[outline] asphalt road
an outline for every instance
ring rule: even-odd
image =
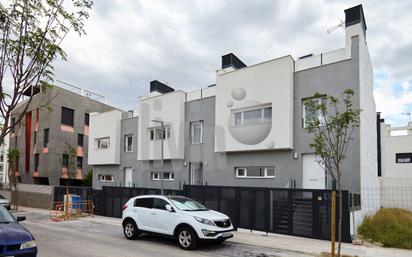
[[[312,255],[304,255],[293,251],[289,252],[282,251],[270,248],[265,248],[240,244],[230,243],[230,240],[222,244],[205,244],[195,251],[185,251],[180,249],[174,240],[151,236],[145,236],[133,241],[126,240],[123,235],[121,228],[117,226],[93,223],[89,221],[77,220],[62,222],[53,222],[49,221],[47,216],[31,213],[25,213],[27,220],[21,223],[32,232],[38,242],[39,252],[38,257],[137,257],[161,257],[165,256],[170,257],[209,256],[266,257],[304,257]]]

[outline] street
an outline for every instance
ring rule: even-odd
[[[93,257],[128,257],[151,256],[155,257],[164,256],[174,257],[205,256],[232,256],[253,257],[257,256],[284,257],[297,257],[314,256],[291,251],[287,251],[241,244],[231,243],[230,240],[222,244],[218,244],[212,243],[204,244],[198,249],[194,251],[185,251],[180,249],[177,245],[174,240],[151,236],[146,236],[142,237],[138,240],[133,241],[125,240],[121,227],[111,225],[95,223],[92,219],[84,220],[81,219],[63,222],[51,222],[47,215],[23,212],[18,215],[25,215],[28,219],[21,223],[33,233],[38,243],[39,252],[38,257],[78,257],[82,256]]]

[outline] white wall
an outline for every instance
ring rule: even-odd
[[[382,177],[394,177],[403,178],[407,177],[412,178],[412,163],[396,163],[396,153],[412,153],[412,122],[410,127],[404,127],[410,131],[408,135],[398,136],[391,136],[391,131],[398,131],[397,128],[393,128],[389,125],[383,125],[382,128],[381,138],[382,148]],[[410,185],[412,188],[412,183]]]
[[[291,149],[293,145],[293,66],[294,60],[289,56],[285,56],[280,58],[229,72],[225,72],[221,70],[217,72],[216,85],[215,148],[216,152],[235,151],[265,150],[272,149]],[[233,111],[255,106],[263,105],[261,104],[270,104],[272,107],[272,122],[269,124],[263,124],[239,127],[235,127],[233,121]],[[234,96],[244,96],[243,99]]]
[[[184,107],[186,93],[180,91],[176,91],[153,97],[146,97],[140,98],[139,107],[138,149],[137,154],[138,160],[155,160],[161,158],[161,140],[149,141],[149,128],[160,128],[160,124],[152,121],[153,120],[159,120],[164,122],[165,126],[170,126],[170,138],[164,141],[164,159],[184,159],[184,125],[185,105]]]
[[[118,110],[114,110],[109,112],[101,113],[92,113],[90,116],[90,123],[88,147],[88,164],[91,165],[116,164],[120,164],[121,125],[122,112]],[[96,149],[95,142],[96,138],[103,138],[108,136],[110,139],[110,144],[108,149]]]

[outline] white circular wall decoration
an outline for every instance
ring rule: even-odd
[[[238,101],[239,101],[243,100],[246,96],[246,91],[242,88],[236,88],[232,90],[231,94],[232,98]]]

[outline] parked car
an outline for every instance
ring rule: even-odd
[[[25,217],[19,217],[15,218],[12,214],[2,206],[0,206],[0,256],[30,257],[37,257],[37,245],[35,240],[31,233],[18,222],[25,220]]]
[[[186,250],[195,249],[200,241],[204,240],[222,242],[234,235],[230,232],[235,230],[228,216],[219,212],[208,209],[196,201],[186,197],[180,196],[145,195],[131,198],[123,207],[122,221],[124,234],[127,239],[137,239],[141,233],[153,233],[173,237],[176,239],[180,247]]]
[[[4,206],[6,209],[10,210],[10,201],[6,199],[6,198],[1,195],[0,196],[0,205]]]

